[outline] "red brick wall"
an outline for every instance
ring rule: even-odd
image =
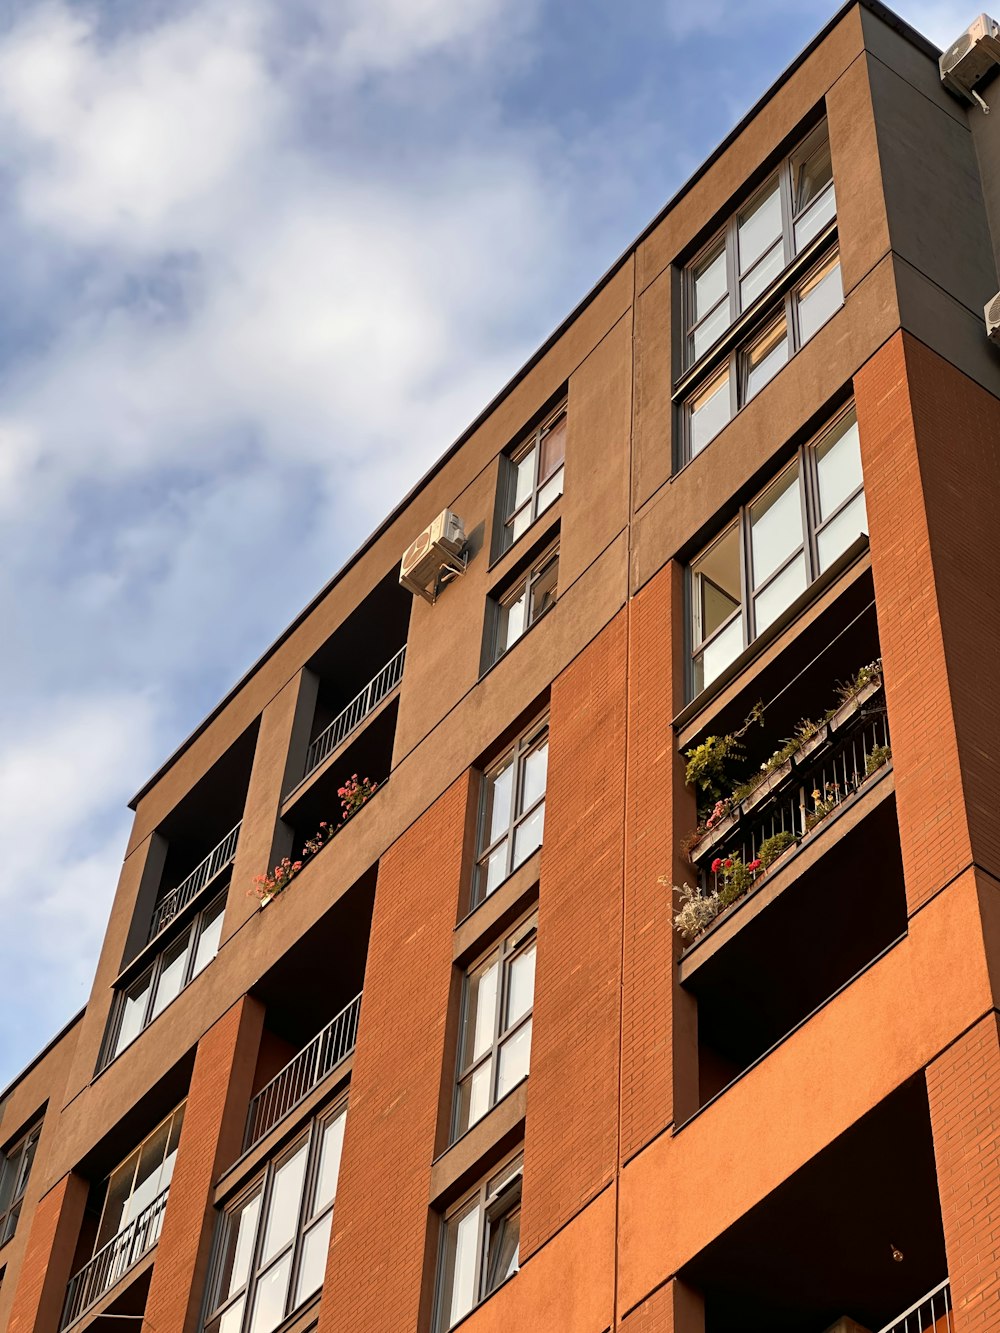
[[[695,1061],[694,1004],[677,991],[673,962],[681,944],[672,929],[672,889],[657,882],[661,875],[680,885],[687,873],[677,850],[683,831],[695,825],[694,803],[684,786],[682,768],[670,723],[681,704],[680,657],[675,645],[683,641],[681,570],[670,564],[648,583],[630,604],[628,706],[629,710],[622,1042],[621,1154],[624,1162],[665,1128],[675,1117],[675,1044],[682,1042],[681,1066]],[[678,1032],[672,1031],[672,1018],[678,1018]],[[696,1090],[696,1071],[691,1086]]]
[[[616,1170],[622,919],[626,693],[627,616],[624,610],[553,683],[545,833],[542,858],[531,1075],[529,1079],[521,1249],[523,1261],[612,1179]]]
[[[954,1333],[981,1333],[1000,1329],[1000,1036],[996,1014],[992,1012],[956,1042],[928,1067],[926,1075],[949,1274],[952,1289]]]
[[[943,553],[932,560],[930,541],[931,514],[949,506],[933,492],[926,472],[928,433],[919,447],[913,415],[927,399],[945,385],[938,366],[926,366],[924,353],[913,366],[914,345],[899,333],[869,361],[854,380],[870,530],[873,569],[895,771],[895,784],[907,897],[911,913],[970,863],[971,854],[941,612],[942,597],[951,591],[949,578],[941,587],[937,575]],[[953,463],[953,481],[961,455],[957,434],[934,445]],[[916,373],[929,375],[927,386],[917,384]]]
[[[214,1181],[238,1157],[263,1017],[261,1005],[245,996],[216,1022],[199,1043],[186,1104],[180,1142],[146,1304],[144,1327],[159,1331],[192,1331],[197,1327],[209,1256],[215,1211],[210,1203]]]
[[[681,1281],[674,1279],[659,1288],[646,1300],[632,1310],[619,1324],[622,1333],[704,1333],[705,1327],[703,1302],[700,1296]]]
[[[414,1330],[418,1325],[427,1254],[430,1169],[434,1155],[452,967],[452,930],[457,919],[469,779],[463,774],[381,859],[378,879],[329,1261],[319,1324],[321,1333],[350,1329],[352,1333],[380,1333],[387,1329]]]
[[[6,1333],[53,1333],[57,1329],[69,1279],[76,1245],[87,1197],[87,1182],[73,1174],[64,1177],[39,1202],[31,1219],[31,1226]]]

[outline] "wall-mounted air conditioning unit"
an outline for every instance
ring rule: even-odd
[[[987,335],[994,342],[1000,345],[1000,292],[984,306],[984,315]]]
[[[465,570],[468,556],[464,551],[465,535],[462,520],[450,510],[445,510],[411,544],[402,558],[399,582],[402,587],[432,603],[443,585]]]
[[[977,102],[985,112],[990,108],[975,90],[975,86],[1000,62],[1000,26],[988,15],[984,13],[940,56],[939,65],[942,82],[953,92],[966,100]]]

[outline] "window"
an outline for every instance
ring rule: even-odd
[[[183,1102],[143,1140],[109,1176],[103,1209],[95,1247],[95,1253],[115,1237],[119,1235],[168,1189],[172,1177],[184,1115]]]
[[[522,1156],[518,1155],[445,1217],[438,1295],[436,1333],[444,1333],[518,1271],[521,1196]]]
[[[14,1235],[42,1126],[41,1120],[0,1155],[0,1247],[10,1240]]]
[[[331,1113],[314,1119],[305,1132],[263,1171],[224,1212],[218,1228],[210,1288],[210,1312],[205,1333],[269,1333],[321,1288],[325,1273],[346,1120],[346,1102]]]
[[[694,366],[742,313],[750,308],[792,262],[835,218],[836,206],[826,122],[813,131],[741,211],[734,215],[685,272],[685,367]]]
[[[542,843],[547,765],[548,723],[547,719],[524,734],[498,764],[485,773],[482,784],[476,877],[473,896],[474,903],[480,902],[497,888]]]
[[[796,456],[691,564],[692,696],[706,687],[867,529],[867,524],[857,420],[852,407]]]
[[[556,547],[548,549],[517,582],[511,589],[491,603],[487,617],[487,651],[485,655],[488,665],[496,661],[547,611],[554,605],[557,593],[559,553]]]
[[[468,972],[464,979],[453,1139],[457,1139],[529,1073],[537,919],[534,915],[510,934],[482,961]]]
[[[778,301],[778,309],[765,324],[729,354],[724,362],[685,397],[683,405],[684,429],[684,458],[688,459],[698,454],[747,402],[751,400],[831,317],[843,303],[839,250],[835,247]]]
[[[193,920],[183,933],[167,945],[136,981],[118,993],[113,1009],[100,1067],[105,1067],[141,1033],[215,956],[218,950],[227,891],[223,889]]]
[[[506,551],[536,519],[562,494],[567,420],[567,407],[564,401],[543,420],[541,424],[507,456],[501,459],[499,510],[502,522],[498,527],[496,555]]]

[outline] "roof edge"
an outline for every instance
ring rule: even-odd
[[[0,1109],[4,1105],[7,1099],[13,1091],[27,1076],[64,1038],[70,1031],[83,1017],[86,1011],[86,1005],[74,1015],[24,1067],[0,1092]]]

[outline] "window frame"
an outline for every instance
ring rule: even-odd
[[[0,1201],[2,1201],[6,1182],[13,1174],[13,1182],[8,1202],[0,1207],[0,1249],[14,1237],[44,1122],[43,1114],[12,1142],[11,1146],[0,1153]]]
[[[100,1073],[130,1047],[211,962],[218,953],[218,945],[211,958],[196,971],[195,965],[202,928],[216,907],[220,908],[218,920],[223,918],[229,887],[227,882],[187,923],[183,929],[163,940],[155,957],[133,980],[116,989],[109,1023],[98,1067]],[[165,959],[186,938],[187,957],[179,986],[171,998],[159,1009],[154,1012],[161,979],[166,969]],[[145,992],[140,1025],[132,1038],[118,1049],[118,1045],[129,997],[142,992],[144,986]]]
[[[801,556],[805,557],[806,591],[822,575],[818,538],[864,491],[864,479],[824,517],[820,518],[819,452],[824,443],[852,416],[857,427],[855,403],[852,399],[795,451],[737,511],[735,515],[685,564],[687,607],[687,699],[691,701],[711,686],[717,676],[699,689],[695,687],[697,659],[739,619],[741,626],[743,652],[770,627],[757,630],[756,600]],[[754,583],[751,509],[790,471],[798,468],[797,480],[802,527],[802,542],[758,583]],[[740,586],[740,604],[707,638],[695,639],[699,614],[695,565],[736,527],[738,534]]]
[[[795,173],[798,166],[809,161],[824,143],[829,144],[828,120],[825,116],[811,128],[768,176],[728,218],[683,269],[682,294],[683,329],[681,361],[684,375],[688,374],[707,357],[739,318],[753,307],[781,277],[798,256],[804,253],[816,237],[811,237],[796,248],[795,231],[804,216],[818,206],[820,200],[832,192],[834,198],[833,221],[837,215],[834,177],[800,210],[795,210]],[[776,185],[779,200],[781,223],[779,236],[742,271],[738,249],[740,221],[753,211],[754,207],[774,190]],[[727,292],[703,315],[696,317],[696,273],[715,252],[725,254]],[[741,296],[741,285],[772,251],[779,238],[782,244],[782,267],[772,282],[744,305]],[[728,300],[729,320],[714,340],[700,354],[694,355],[693,340],[695,332],[715,314],[724,300]],[[829,222],[820,227],[820,232],[825,230]]]
[[[478,907],[536,851],[536,847],[519,861],[513,860],[517,830],[545,804],[547,792],[547,759],[546,764],[546,787],[529,808],[519,810],[523,788],[525,766],[528,757],[549,741],[549,718],[547,713],[533,721],[499,757],[483,771],[480,787],[476,837],[476,853],[473,879],[471,908]],[[485,843],[489,785],[509,761],[514,767],[514,778],[512,782],[507,821],[503,829],[489,844]],[[506,838],[507,844],[504,873],[493,889],[485,890],[489,860]]]
[[[332,1218],[339,1189],[340,1163],[332,1201],[317,1212],[315,1195],[319,1180],[324,1135],[328,1126],[347,1114],[348,1100],[342,1096],[334,1104],[317,1114],[254,1175],[225,1206],[218,1209],[201,1329],[206,1329],[242,1302],[239,1330],[249,1329],[259,1282],[288,1256],[290,1260],[283,1315],[275,1327],[279,1327],[321,1291],[323,1283],[295,1303],[295,1295],[301,1275],[306,1237],[321,1225],[327,1214]],[[277,1172],[304,1147],[306,1159],[292,1238],[265,1260],[263,1252]],[[260,1203],[256,1219],[246,1278],[240,1287],[219,1300],[225,1254],[232,1224],[258,1196]]]
[[[541,481],[540,474],[543,441],[561,421],[565,421],[568,431],[568,396],[564,394],[555,407],[545,413],[537,425],[501,456],[500,475],[498,490],[493,560],[497,559],[511,549],[531,527],[543,513],[547,512],[563,494],[565,459],[550,476]],[[518,465],[534,449],[534,465],[530,493],[520,505],[515,505]],[[556,472],[563,472],[563,483],[556,494],[539,510],[538,495],[555,478]],[[516,536],[513,532],[514,518],[527,509],[528,521],[524,531]]]
[[[558,537],[555,542],[547,546],[515,581],[501,593],[490,596],[486,632],[486,648],[484,669],[488,669],[514,648],[543,617],[553,609],[558,598],[558,567],[560,547]],[[515,603],[523,592],[526,598],[524,626],[514,640],[504,646],[500,645],[500,630],[503,611]],[[537,615],[531,616],[533,590],[543,575],[549,571],[554,562],[556,569],[555,596]]]
[[[450,1141],[454,1143],[483,1119],[503,1099],[497,1094],[500,1066],[500,1053],[533,1018],[534,984],[531,1003],[507,1028],[503,1026],[514,963],[533,948],[537,951],[538,911],[534,908],[465,970],[463,977]],[[499,980],[493,1014],[491,1044],[479,1057],[473,1055],[467,1064],[463,1065],[466,1026],[469,1016],[471,981],[475,974],[486,969],[493,960],[499,966]],[[482,1114],[463,1128],[460,1123],[461,1097],[463,1085],[471,1080],[475,1072],[487,1064],[491,1067],[488,1103]],[[505,1096],[527,1078],[530,1072],[530,1051],[529,1047],[529,1069],[508,1091]]]
[[[800,311],[802,291],[815,276],[833,261],[840,270],[840,246],[835,236],[823,243],[807,268],[793,280],[781,296],[763,306],[745,336],[736,341],[723,358],[706,363],[704,374],[699,373],[696,382],[686,386],[680,401],[680,432],[681,454],[677,465],[683,466],[702,453],[751,401],[774,379],[837,312],[844,304],[841,272],[841,298],[834,310],[804,339],[801,330]],[[692,432],[693,416],[691,405],[707,386],[724,373],[728,376],[728,416],[718,430],[695,451],[693,445]],[[748,393],[747,355],[783,320],[785,328],[786,356],[775,371],[752,392]]]
[[[495,1165],[471,1192],[467,1193],[441,1215],[433,1325],[434,1333],[448,1333],[520,1271],[520,1254],[515,1271],[488,1290],[484,1290],[488,1269],[490,1228],[499,1218],[508,1216],[516,1207],[520,1212],[523,1187],[523,1145]],[[473,1283],[475,1295],[470,1307],[451,1322],[446,1313],[446,1298],[445,1275],[448,1229],[474,1210],[478,1210],[475,1269]],[[488,1187],[509,1168],[515,1168],[491,1194]]]
[[[169,1186],[174,1170],[173,1165],[167,1184],[161,1187],[138,1212],[132,1213],[123,1221],[130,1212],[129,1206],[136,1193],[136,1178],[141,1165],[143,1150],[164,1126],[168,1126],[164,1143],[164,1154],[157,1168],[157,1173],[161,1172],[166,1161],[175,1119],[180,1115],[180,1123],[178,1127],[178,1144],[174,1154],[176,1158],[186,1110],[186,1097],[155,1125],[108,1173],[105,1182],[104,1195],[94,1239],[94,1255],[115,1242],[140,1217],[149,1209]],[[122,1205],[122,1214],[116,1230],[103,1238],[112,1180],[134,1156],[135,1160],[129,1192]],[[126,1268],[131,1261],[128,1257],[129,1251],[125,1251]]]

